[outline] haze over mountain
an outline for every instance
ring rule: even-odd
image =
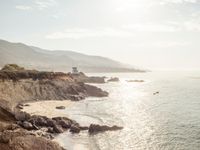
[[[38,69],[41,70],[65,71],[70,71],[72,66],[76,66],[81,70],[79,71],[90,72],[130,72],[141,71],[137,69],[135,69],[131,66],[120,63],[111,59],[99,56],[92,56],[79,53],[71,51],[65,51],[57,50],[53,51],[47,50],[32,46],[29,46],[22,43],[12,43],[4,40],[0,40],[0,67],[1,67],[6,64],[11,63],[15,63],[25,67]]]

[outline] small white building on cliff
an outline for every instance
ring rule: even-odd
[[[72,74],[79,74],[79,72],[77,68],[78,67],[72,67]]]

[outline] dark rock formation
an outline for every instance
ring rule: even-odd
[[[90,128],[86,126],[80,126],[80,128],[79,126],[80,130],[88,130]]]
[[[45,138],[41,137],[37,137],[28,132],[24,130],[21,129],[19,130],[14,131],[16,130],[10,131],[12,130],[6,130],[2,132],[0,132],[0,149],[3,150],[65,150],[61,147],[56,143],[52,141],[48,140]]]
[[[88,95],[98,97],[105,97],[109,95],[109,93],[105,91],[104,91],[99,88],[89,85],[85,84],[84,87],[86,90],[88,94]]]
[[[123,129],[123,127],[115,126],[110,127],[105,125],[100,126],[102,125],[92,124],[89,126],[89,130],[88,131],[90,134],[95,133],[109,131],[119,130]]]
[[[70,128],[70,132],[75,133],[79,133],[81,130],[79,126],[77,125],[72,125]]]
[[[67,129],[71,127],[71,121],[64,120],[60,120],[59,122],[58,120],[58,124],[64,128]]]

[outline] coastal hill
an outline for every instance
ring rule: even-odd
[[[95,56],[87,55],[71,51],[64,51],[58,50],[52,51],[43,49],[36,47],[26,45],[22,43],[12,43],[4,40],[0,40],[0,68],[4,66],[6,64],[16,64],[21,65],[30,69],[46,70],[53,71],[61,71],[68,72],[70,71],[72,66],[77,66],[81,71],[86,72],[140,72],[143,70],[135,69],[134,67],[120,63],[111,59],[99,56]]]

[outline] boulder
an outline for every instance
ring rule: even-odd
[[[24,121],[22,124],[23,128],[28,129],[26,130],[30,130],[34,129],[33,125],[29,122],[28,121]]]
[[[116,126],[108,127],[110,126],[102,125],[103,126],[95,124],[91,124],[89,127],[89,128],[88,132],[91,133],[103,132],[108,131],[120,130],[124,128],[122,127]]]
[[[65,106],[56,106],[56,109],[65,109]]]

